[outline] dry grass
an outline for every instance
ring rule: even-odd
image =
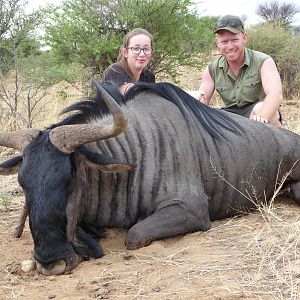
[[[282,107],[283,117],[284,123],[284,127],[290,130],[299,134],[300,134],[300,97],[299,99],[291,100],[285,100]]]
[[[264,199],[260,201],[249,194],[243,195],[256,205],[258,214],[261,220],[259,228],[256,228],[255,233],[246,246],[241,252],[246,259],[243,264],[245,271],[237,277],[230,279],[223,279],[229,292],[233,294],[244,294],[252,297],[268,295],[275,299],[299,299],[300,265],[299,239],[300,221],[298,217],[293,221],[282,213],[282,207],[275,207],[274,204],[275,199],[281,192],[283,184],[293,170],[297,162],[295,162],[294,167],[281,178],[277,178],[276,190],[270,200]],[[216,171],[217,175],[228,184],[231,184]],[[280,170],[279,165],[278,175]]]
[[[261,224],[254,232],[245,249],[241,249],[243,258],[243,265],[245,272],[231,279],[225,279],[226,285],[229,291],[234,294],[242,292],[248,296],[254,296],[269,295],[277,299],[299,299],[298,289],[299,285],[300,266],[299,239],[300,221],[296,219],[293,222],[282,213],[283,207],[272,207],[272,213],[270,216],[270,206],[259,206]]]
[[[300,220],[292,220],[285,215],[288,209],[285,205],[279,204],[272,210],[278,218],[271,218],[261,215],[269,212],[269,207],[266,212],[262,209],[260,214],[246,218],[234,218],[226,221],[212,228],[209,232],[192,234],[188,236],[189,245],[184,247],[179,246],[177,250],[168,253],[158,252],[151,254],[129,254],[125,251],[110,251],[110,261],[116,261],[116,256],[126,258],[127,265],[121,270],[106,269],[102,275],[96,278],[100,286],[107,285],[117,286],[121,291],[123,285],[131,291],[125,294],[131,299],[283,299],[300,299],[298,290],[300,277],[299,236]],[[114,294],[116,299],[125,299],[124,293]],[[150,275],[155,270],[162,270],[156,273],[155,279],[150,279]]]

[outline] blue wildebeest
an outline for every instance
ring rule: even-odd
[[[0,144],[21,150],[22,154],[1,164],[0,174],[18,173],[19,182],[24,190],[29,217],[30,228],[34,243],[34,255],[40,272],[44,274],[61,274],[74,268],[83,259],[102,257],[103,253],[98,241],[104,228],[128,228],[125,244],[130,250],[145,246],[156,240],[190,232],[208,230],[213,220],[229,217],[244,210],[254,209],[257,201],[270,199],[280,179],[287,173],[291,183],[294,200],[300,202],[299,188],[300,172],[298,161],[300,157],[300,136],[287,130],[277,128],[205,106],[177,87],[167,83],[148,84],[142,83],[132,87],[125,100],[114,86],[95,83],[99,91],[97,97],[74,104],[65,110],[69,115],[62,121],[43,131],[31,129],[17,132],[4,133],[0,134]]]

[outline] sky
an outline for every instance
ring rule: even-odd
[[[270,1],[258,0],[228,0],[224,1],[220,0],[197,0],[198,4],[198,10],[201,15],[215,16],[224,15],[228,14],[235,15],[242,17],[243,15],[247,15],[246,26],[250,26],[262,21],[255,13],[257,6],[261,3],[271,2]],[[281,3],[293,3],[297,5],[300,10],[300,0],[277,0]],[[295,15],[293,25],[297,25],[300,26],[300,13]],[[223,2],[223,4],[219,5]]]
[[[230,14],[240,16],[247,15],[246,27],[257,23],[262,20],[256,15],[255,10],[259,3],[264,3],[268,0],[228,0],[224,1],[220,0],[194,0],[197,4],[198,10],[201,17],[206,15],[211,16],[216,16]],[[43,5],[47,3],[58,4],[60,3],[60,0],[29,0],[29,4],[34,7]],[[300,7],[300,0],[278,0],[279,2],[294,3]],[[300,26],[300,13],[295,15],[293,25]]]

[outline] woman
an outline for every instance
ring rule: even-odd
[[[108,81],[118,85],[120,92],[125,95],[129,88],[133,86],[135,82],[155,82],[155,74],[147,68],[147,66],[152,56],[153,52],[152,46],[153,42],[153,37],[147,30],[140,28],[135,28],[126,35],[124,39],[123,46],[119,51],[118,62],[109,66],[104,73],[103,81]]]

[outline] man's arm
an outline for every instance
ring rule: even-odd
[[[198,100],[203,103],[207,105],[208,105],[211,99],[215,88],[213,79],[212,78],[209,72],[209,71],[208,67],[206,67],[202,75],[202,78],[199,90],[199,96]]]
[[[266,96],[264,100],[258,110],[254,110],[251,119],[256,120],[261,117],[265,119],[269,122],[273,119],[275,115],[276,115],[282,101],[283,96],[282,95],[282,86],[280,76],[275,63],[272,58],[267,58],[263,63],[261,69],[261,75],[262,85],[265,92]]]

